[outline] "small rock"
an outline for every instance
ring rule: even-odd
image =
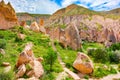
[[[25,38],[25,34],[18,33],[17,35],[19,39],[24,40]]]
[[[4,68],[4,72],[6,73],[10,71],[11,70],[11,66],[8,66]]]
[[[1,49],[0,47],[0,53],[3,55],[5,55],[5,53],[4,49]]]
[[[5,66],[10,66],[10,63],[8,62],[3,62],[2,65]]]

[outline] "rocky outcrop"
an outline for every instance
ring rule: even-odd
[[[14,27],[16,25],[18,25],[18,22],[15,11],[11,5],[10,3],[6,4],[5,4],[3,0],[0,2],[0,29],[8,29]]]
[[[65,36],[67,45],[71,47],[72,49],[76,50],[81,48],[81,40],[79,34],[79,32],[74,22],[73,24],[69,25],[65,30]]]
[[[47,30],[47,34],[49,34],[52,40],[53,39],[58,40],[62,46],[66,48],[68,46],[73,49],[76,50],[81,48],[81,39],[80,38],[78,29],[74,23],[70,23],[72,24],[68,25],[68,27],[67,27],[64,29],[63,29],[59,27],[54,28]]]
[[[32,48],[32,43],[28,43],[25,47],[25,48],[21,54],[19,55],[18,60],[16,66],[18,68],[18,72],[16,74],[17,79],[18,78],[23,76],[25,74],[29,77],[33,77],[33,76],[38,79],[39,78],[43,75],[44,71],[44,70],[41,63],[42,59],[43,58],[35,58],[33,52],[31,48]],[[27,69],[26,65],[30,66],[32,68],[28,69]]]
[[[84,74],[91,74],[93,71],[94,70],[92,61],[86,54],[78,52],[78,53],[77,57],[73,64],[73,67],[81,73]]]
[[[38,22],[32,22],[30,26],[30,29],[36,32],[39,32],[39,27],[37,23]]]

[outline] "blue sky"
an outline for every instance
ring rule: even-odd
[[[84,7],[88,8],[92,10],[99,11],[104,11],[113,9],[118,8],[120,8],[120,0],[3,0],[7,3],[7,2],[11,2],[12,5],[16,11],[17,12],[27,12],[31,13],[46,14],[52,14],[57,10],[61,8],[65,7],[73,3]]]

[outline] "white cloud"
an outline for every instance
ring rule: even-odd
[[[60,6],[55,3],[54,1],[46,0],[5,0],[6,4],[8,1],[9,3],[10,1],[13,6],[16,12],[27,12],[34,13],[47,14],[51,14],[55,12],[56,10],[60,9]]]
[[[65,7],[79,0],[63,0],[62,2],[62,6]]]
[[[11,2],[11,3],[15,9],[16,12],[27,12],[34,13],[47,14],[51,14],[55,12],[55,11],[59,9],[67,6],[73,3],[80,2],[76,4],[78,4],[78,5],[88,8],[98,11],[104,10],[108,10],[120,7],[120,0],[58,0],[61,2],[61,6],[56,3],[55,4],[55,0],[5,0],[5,2],[9,2],[7,1]]]

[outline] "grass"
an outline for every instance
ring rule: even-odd
[[[4,76],[2,77],[6,76],[6,78],[8,74],[2,75],[1,75],[3,71],[3,67],[1,66],[2,62],[9,62],[12,67],[11,72],[11,74],[9,75],[14,74],[14,71],[15,65],[17,61],[19,55],[22,50],[23,50],[26,43],[31,42],[34,44],[33,49],[33,50],[35,57],[42,57],[47,54],[48,48],[52,46],[50,45],[49,44],[50,40],[49,37],[45,36],[45,35],[40,33],[36,33],[32,31],[24,29],[21,27],[15,27],[14,29],[8,30],[0,30],[0,39],[4,39],[6,43],[6,45],[4,49],[6,53],[3,57],[3,55],[0,55],[0,76]],[[49,77],[50,79],[50,76],[54,76],[52,77],[51,78],[51,80],[53,80],[54,80],[58,73],[62,71],[62,68],[58,61],[59,60],[56,60],[54,66],[53,64],[54,69],[51,73],[47,73],[47,66],[46,68],[47,64],[46,65],[44,61],[42,63],[45,70],[45,73],[42,78],[43,80],[50,80]],[[24,33],[26,36],[25,40],[19,40],[17,37],[17,33],[19,32]],[[12,80],[11,78],[14,76],[9,76],[12,77],[8,80]],[[0,80],[2,80],[1,77]]]
[[[89,57],[91,58],[94,64],[94,71],[92,75],[92,77],[97,78],[101,78],[110,74],[116,74],[117,72],[117,70],[115,69],[111,66],[110,67],[111,63],[94,63],[95,62],[93,57]],[[67,67],[74,72],[77,72],[72,66],[75,59],[76,59],[77,55],[77,53],[79,50],[78,51],[74,51],[74,50],[67,48],[68,49],[63,49],[57,42],[56,47],[57,49],[60,54],[60,55],[62,59],[64,63],[65,61],[66,67]],[[87,54],[87,50],[90,48],[99,48],[97,49],[104,48],[102,49],[106,48],[101,44],[97,43],[83,42],[82,45],[82,50],[79,51],[81,51],[86,54]],[[108,68],[106,70],[104,67],[105,64]],[[88,79],[90,77],[88,75],[85,76],[86,79],[86,76],[87,76]],[[112,64],[112,65],[116,65],[117,67],[117,64]]]

